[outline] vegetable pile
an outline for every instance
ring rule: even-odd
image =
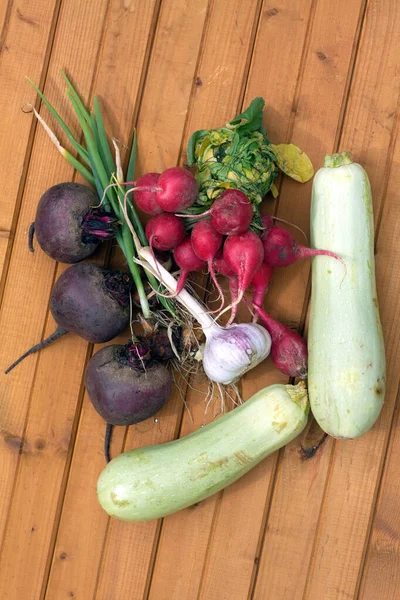
[[[56,331],[9,366],[6,374],[25,358],[71,331],[93,343],[109,342],[131,325],[126,343],[108,345],[94,353],[85,371],[85,385],[93,406],[106,422],[105,455],[108,463],[111,427],[135,424],[156,414],[166,404],[173,387],[172,369],[201,364],[202,373],[221,391],[221,386],[230,386],[238,393],[236,385],[240,377],[270,356],[276,369],[301,383],[269,386],[233,410],[189,436],[168,444],[127,452],[110,461],[98,480],[98,500],[108,514],[123,519],[140,521],[162,517],[204,499],[238,479],[270,453],[288,443],[305,428],[310,407],[322,430],[336,437],[354,438],[366,432],[377,419],[384,399],[385,355],[376,294],[373,246],[373,209],[368,177],[360,165],[352,163],[349,153],[327,156],[324,167],[314,177],[311,216],[312,248],[299,245],[287,227],[275,225],[276,217],[265,213],[264,199],[268,192],[279,194],[274,182],[280,171],[301,183],[310,180],[314,173],[309,157],[293,144],[271,144],[262,123],[264,100],[257,97],[243,113],[219,129],[195,131],[188,143],[188,168],[172,166],[162,173],[148,172],[135,179],[136,143],[135,133],[125,175],[117,141],[111,150],[97,98],[90,113],[64,72],[68,96],[81,126],[84,145],[75,138],[70,129],[37,87],[30,82],[66,135],[78,158],[65,149],[42,117],[32,109],[61,154],[86,180],[89,186],[63,181],[43,193],[29,236],[29,249],[34,252],[34,240],[52,259],[72,265],[57,280],[50,298],[50,309],[57,324]],[[312,303],[308,344],[300,334],[272,318],[263,305],[275,271],[306,258],[312,258]],[[102,240],[115,239],[127,263],[124,273],[85,260],[97,251]],[[218,307],[212,311],[187,284],[192,273],[208,273],[218,295]],[[248,307],[252,322],[235,323],[239,303]],[[224,296],[220,276],[228,278],[230,298]],[[142,328],[133,332],[133,318]],[[219,319],[229,311],[225,326]]]

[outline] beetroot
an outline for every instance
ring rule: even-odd
[[[95,353],[89,362],[85,374],[85,385],[92,403],[100,415],[109,423],[114,425],[127,426],[144,420],[155,414],[164,405],[172,390],[172,379],[167,367],[156,361],[148,360],[141,344],[137,350],[137,344],[119,345],[114,344],[105,347]]]
[[[126,426],[138,423],[152,416],[160,410],[170,396],[172,389],[172,378],[166,366],[150,358],[149,350],[144,343],[133,343],[125,345],[111,345],[103,348],[93,355],[87,366],[84,381],[89,397],[94,407],[107,423],[105,443],[105,454],[107,462],[109,461],[109,444],[113,425]]]
[[[162,251],[172,250],[174,248],[182,242],[185,236],[185,227],[182,219],[170,213],[163,212],[149,220],[146,226],[146,236],[149,242],[150,246]]]
[[[263,240],[265,262],[275,268],[288,266],[304,258],[322,255],[329,256],[334,258],[345,264],[342,258],[332,252],[325,250],[312,249],[297,244],[295,240],[288,230],[282,227],[278,227],[274,226],[268,233]]]
[[[179,167],[173,167],[163,172],[158,179],[158,190],[156,196],[157,203],[163,211],[174,213],[183,211],[190,207],[195,202],[199,190],[197,182],[193,175],[188,171]]]
[[[78,183],[68,182],[55,185],[48,189],[42,196],[38,205],[35,221],[31,226],[30,233],[30,248],[33,252],[33,237],[35,233],[39,245],[45,253],[55,260],[64,263],[77,263],[92,255],[102,240],[113,236],[117,226],[117,219],[109,213],[100,209],[93,208],[98,202],[97,195],[89,188]]]
[[[277,369],[290,377],[307,378],[307,363],[308,355],[306,342],[299,334],[273,319],[272,317],[259,307],[255,305],[253,307],[271,336],[272,342],[271,357]]]
[[[132,284],[130,276],[124,273],[108,270],[94,263],[85,262],[70,267],[64,271],[57,281],[52,291],[50,299],[50,310],[58,326],[55,332],[49,337],[26,352],[7,369],[6,374],[10,371],[26,357],[44,348],[61,336],[72,332],[92,343],[103,343],[109,341],[122,332],[129,322],[129,297]]]
[[[139,209],[146,214],[154,216],[164,211],[158,204],[156,195],[157,191],[158,181],[160,177],[160,173],[147,173],[139,178],[135,183],[134,200]]]
[[[174,250],[174,259],[176,263],[181,270],[181,272],[178,280],[176,294],[179,294],[182,290],[186,282],[187,277],[190,272],[201,271],[206,266],[206,262],[197,257],[193,250],[191,236],[187,236]]]

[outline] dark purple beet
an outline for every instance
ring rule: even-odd
[[[77,263],[90,256],[96,249],[102,240],[113,236],[117,225],[117,219],[112,215],[101,209],[93,209],[99,202],[96,193],[88,187],[78,183],[66,182],[52,186],[42,196],[38,205],[35,222],[32,224],[29,236],[29,247],[33,251],[33,235],[35,234],[40,247],[52,258],[63,263]]]
[[[123,330],[129,323],[129,293],[131,285],[131,280],[128,274],[108,270],[94,263],[86,262],[69,267],[58,279],[53,289],[50,300],[50,309],[53,317],[60,327],[75,333],[92,343],[103,343],[111,340]]]
[[[67,268],[57,280],[50,297],[50,310],[58,326],[57,330],[48,338],[30,349],[9,367],[5,373],[9,372],[27,356],[42,349],[59,337],[69,332],[73,332],[90,342],[97,343],[103,343],[109,341],[122,332],[129,322],[129,296],[132,285],[131,279],[128,274],[106,269],[94,263],[84,262]]]
[[[107,423],[105,446],[105,457],[109,461],[109,447],[112,425],[126,426],[138,423],[152,416],[160,410],[170,396],[172,389],[172,378],[166,366],[149,358],[148,348],[143,352],[143,343],[123,345],[111,345],[103,348],[94,354],[87,366],[84,381],[90,399],[95,409]],[[139,360],[138,354],[142,355]]]

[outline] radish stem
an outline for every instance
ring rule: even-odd
[[[115,167],[104,126],[104,122],[101,113],[98,98],[94,95],[93,105],[94,107],[95,121],[97,125],[98,132],[100,144],[100,152],[104,163],[108,171],[110,178],[115,169]]]

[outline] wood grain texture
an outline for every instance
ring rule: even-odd
[[[50,573],[45,597],[52,598],[63,592],[66,597],[70,592],[85,597],[92,597],[96,586],[99,562],[101,558],[104,537],[108,521],[97,502],[95,492],[97,477],[104,465],[103,447],[104,423],[97,415],[85,393],[73,459],[69,474],[68,485],[63,504],[53,552]],[[133,2],[127,7],[122,7],[118,1],[109,6],[101,44],[101,57],[93,90],[102,100],[110,135],[115,135],[126,145],[131,138],[140,100],[150,45],[158,12],[158,2],[147,3]],[[125,72],[117,73],[116,66],[120,64],[126,48],[120,47],[119,38],[128,36],[134,24],[142,28],[141,46],[129,38],[127,44],[132,55],[135,46],[135,60],[126,65]],[[118,454],[123,447],[124,432],[122,428],[116,428],[111,453]],[[87,456],[92,456],[91,469],[87,469]],[[113,264],[121,268],[121,259],[117,256]],[[77,380],[82,381],[83,369],[75,375]],[[82,568],[89,559],[91,563],[91,569]],[[78,519],[74,507],[78,505],[80,509]],[[124,343],[128,334],[119,339]]]
[[[314,553],[316,568],[309,574],[310,597],[352,598],[356,592],[357,580],[362,556],[381,463],[379,459],[385,448],[385,437],[375,433],[380,426],[376,426],[373,431],[353,446],[350,442],[337,443],[332,459],[332,471],[326,477],[326,500],[329,504],[329,513],[321,513],[321,523],[325,524],[324,538],[318,537]],[[391,40],[392,27],[396,28],[393,10],[381,11],[377,3],[369,3],[344,125],[341,145],[342,149],[352,148],[354,157],[362,162],[370,174],[374,197],[375,212],[378,218],[387,177],[387,162],[391,160],[391,141],[398,97],[398,78],[393,79],[396,48],[395,42],[391,47],[392,52],[386,48],[375,54],[377,38]],[[288,503],[293,494],[307,512],[300,511],[295,531],[291,530],[289,535],[297,540],[304,539],[304,534],[314,535],[323,489],[324,470],[329,468],[329,457],[331,453],[331,442],[324,445],[318,459],[319,464],[308,465],[308,475],[304,473],[287,487],[277,485],[275,511],[286,513],[285,523],[291,519]],[[272,553],[288,546],[281,543],[280,530],[275,530],[276,512],[271,512],[272,530],[277,532],[273,535],[267,532],[266,543],[276,538],[276,546],[268,546]],[[266,569],[262,563],[260,576],[267,587],[276,570]],[[304,579],[307,552],[300,552],[301,559],[297,561]],[[385,99],[381,106],[379,98],[391,81],[394,86],[384,94]],[[389,410],[389,418],[383,429],[387,436],[391,410],[387,405],[384,411]],[[287,552],[287,560],[291,561],[299,555]],[[385,150],[378,153],[374,150],[377,146]],[[379,110],[372,111],[370,106],[379,106]],[[305,514],[308,524],[303,528]],[[288,593],[287,597],[297,597],[292,593]]]
[[[60,1],[55,0],[46,4],[23,1],[17,4],[10,1],[1,3],[0,14],[0,101],[1,126],[0,147],[0,179],[2,183],[2,196],[0,220],[0,295],[4,286],[3,267],[8,261],[14,237],[14,233],[32,145],[35,126],[33,119],[21,113],[21,107],[26,103],[35,103],[35,93],[28,84],[24,76],[28,75],[42,85],[45,80],[58,16]]]
[[[207,32],[204,42],[202,55],[198,65],[197,76],[203,84],[197,86],[192,100],[187,127],[187,135],[196,130],[207,127],[218,127],[231,118],[240,110],[244,86],[247,76],[248,61],[253,50],[252,41],[259,14],[260,3],[252,1],[245,2],[214,3],[210,15]],[[174,516],[168,517],[164,521],[152,579],[149,598],[196,598],[202,585],[204,566],[215,507],[219,496],[212,498],[203,505],[183,511],[179,520]],[[195,381],[194,386],[201,389],[200,393],[195,390],[188,390],[187,400],[189,412],[185,411],[180,435],[186,435],[212,419],[215,409],[215,402],[210,405],[207,414],[205,401],[207,388],[201,381]],[[172,579],[167,575],[178,563],[180,576],[176,579]],[[225,44],[220,45],[220,30],[226,27]],[[181,541],[177,549],[175,542],[179,537]],[[216,589],[213,597],[218,597],[219,591]],[[242,575],[237,573],[238,579]],[[246,47],[243,40],[247,41]]]
[[[37,130],[28,172],[26,185],[15,237],[15,244],[10,263],[0,319],[4,324],[2,331],[4,335],[1,350],[1,365],[2,371],[13,359],[39,340],[44,332],[49,295],[55,273],[55,264],[41,251],[32,255],[27,252],[26,243],[27,228],[34,219],[36,206],[41,194],[54,183],[72,178],[72,170],[55,151],[43,131]],[[19,447],[34,449],[35,433],[28,444],[25,439],[28,424],[32,399],[31,393],[38,363],[38,354],[20,365],[19,370],[7,376],[1,375],[2,402],[3,412],[2,427],[3,475],[1,479],[3,512],[0,521],[0,532],[3,532],[9,509],[15,506],[14,490],[16,482],[15,473],[23,463],[23,452],[19,453]],[[59,102],[58,88],[53,76],[58,72],[60,64],[66,61],[75,72],[78,82],[81,75],[83,93],[89,89],[84,83],[91,79],[92,65],[80,61],[80,41],[87,45],[87,33],[81,21],[76,28],[75,44],[64,34],[65,39],[56,36],[52,54],[53,60],[45,89],[51,101]],[[38,410],[46,422],[45,406],[56,403],[57,391],[54,387],[51,396],[40,396]],[[79,8],[77,3],[70,3],[65,12],[64,31],[68,20],[76,21],[79,10],[84,11],[85,7]],[[76,402],[76,391],[73,387],[64,389],[71,402]],[[67,423],[62,421],[59,426],[66,428],[60,435],[59,443],[65,445],[64,439],[68,432]],[[65,339],[67,347],[71,343],[71,358],[75,353],[76,338]],[[20,443],[7,446],[7,435]],[[18,531],[8,529],[6,541],[12,535],[18,535]],[[26,500],[23,492],[19,500],[23,504]],[[90,14],[86,20],[90,28]],[[40,474],[45,478],[45,469]],[[41,456],[46,457],[46,451]],[[41,436],[40,430],[36,435]]]
[[[15,402],[27,411],[22,435],[25,451],[18,455],[18,464],[12,487],[5,538],[3,543],[0,567],[4,573],[0,585],[4,596],[11,580],[15,597],[24,597],[30,593],[39,596],[43,583],[48,557],[49,546],[56,518],[59,492],[68,455],[73,424],[88,344],[72,334],[55,346],[53,352],[32,356],[36,368],[32,377],[26,380],[29,391],[19,395]],[[102,19],[94,18],[93,3],[69,2],[61,11],[47,80],[58,83],[48,91],[58,99],[59,71],[60,65],[66,62],[73,68],[77,84],[88,94],[93,74],[91,65],[95,62],[102,34],[107,4],[96,4]],[[49,291],[49,287],[65,266],[54,269],[55,264],[39,250],[26,261],[26,231],[29,223],[34,220],[34,212],[38,198],[32,199],[30,203],[23,204],[16,234],[17,250],[13,253],[9,273],[19,283],[20,263],[32,268],[29,279],[32,287]],[[28,176],[29,192],[38,191],[45,181],[43,154],[35,142]],[[46,161],[46,171],[54,177],[52,184],[72,177],[72,170],[51,147],[48,151],[51,158]],[[38,318],[41,329],[36,338],[49,335],[55,328],[54,320],[47,318],[48,297],[37,297]],[[43,281],[44,269],[35,280],[32,265],[43,261],[48,265],[48,278]],[[15,305],[15,290],[6,285],[11,300]],[[87,63],[79,60],[81,53],[85,53],[89,59]],[[71,37],[71,22],[76,24],[72,41]],[[16,332],[21,327],[22,319],[15,326]],[[11,381],[18,372],[4,378]],[[38,132],[38,140],[43,138],[43,131]],[[63,365],[61,369],[54,369],[54,364]],[[29,305],[33,312],[34,303],[31,299]],[[17,552],[20,547],[25,547],[24,553]],[[30,311],[24,313],[28,321]],[[25,346],[29,342],[21,338]],[[45,138],[44,145],[50,144]]]
[[[399,271],[397,245],[400,229],[399,194],[400,10],[395,0],[298,0],[229,0],[92,0],[12,1],[0,3],[0,175],[2,182],[0,225],[1,371],[25,349],[55,328],[47,307],[52,284],[66,266],[56,265],[38,249],[33,257],[26,249],[26,233],[41,193],[56,181],[78,179],[31,117],[20,112],[22,103],[37,101],[23,76],[30,75],[78,132],[78,127],[65,96],[59,68],[66,67],[86,102],[95,92],[100,98],[108,132],[128,146],[135,124],[138,129],[138,175],[184,162],[188,136],[196,129],[221,125],[259,94],[265,98],[264,124],[273,142],[293,141],[306,150],[318,169],[326,152],[349,149],[371,178],[375,213],[377,283],[388,359],[388,393],[380,420],[368,434],[353,442],[326,440],[311,460],[301,460],[301,447],[311,447],[322,434],[312,419],[302,435],[222,493],[164,520],[137,524],[110,520],[96,501],[96,482],[103,465],[104,423],[95,412],[81,384],[85,363],[96,348],[71,335],[41,354],[29,358],[8,376],[0,375],[0,597],[21,600],[72,598],[155,600],[270,600],[390,599],[399,597],[399,430]],[[126,449],[166,441],[191,432],[217,416],[222,406],[217,396],[205,410],[205,379],[195,379],[183,405],[186,382],[178,378],[174,394],[156,418],[113,433],[112,456]],[[304,328],[309,294],[309,262],[275,272],[265,306],[274,317],[294,328]],[[267,198],[262,209],[298,224],[308,233],[311,183],[304,185],[280,177],[278,200]],[[266,384],[288,381],[266,361],[242,380],[240,387],[244,400]],[[120,253],[112,251],[112,265],[124,268]],[[240,309],[240,319],[249,320],[248,311]],[[102,262],[106,255],[100,252],[94,259]],[[117,339],[127,341],[128,332]]]

